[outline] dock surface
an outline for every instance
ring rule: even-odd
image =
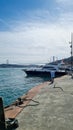
[[[40,85],[39,85],[38,89],[36,89],[37,93],[32,97],[30,98],[34,99],[30,101],[24,108],[16,117],[17,118],[19,123],[19,127],[15,130],[73,130],[73,79],[68,75],[67,75],[56,79],[55,80],[53,84],[51,84],[48,82],[43,85],[42,83],[41,88]],[[37,90],[39,89],[39,91]],[[34,91],[33,93],[35,93]]]

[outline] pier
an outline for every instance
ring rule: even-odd
[[[19,126],[16,130],[51,130],[73,130],[73,79],[68,75],[58,78],[56,78],[52,84],[49,82],[45,82],[44,84],[40,84],[40,85],[35,87],[29,91],[26,95],[21,97],[22,101],[23,101],[22,103],[17,105],[13,104],[5,109],[5,117],[10,117],[15,118],[13,117],[17,118],[18,122],[19,122]]]

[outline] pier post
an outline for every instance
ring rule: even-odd
[[[0,130],[5,130],[6,129],[5,122],[5,117],[4,112],[3,101],[1,97],[0,98]]]

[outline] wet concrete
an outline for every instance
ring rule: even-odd
[[[46,83],[44,88],[43,86],[38,93],[33,99],[34,100],[30,102],[17,117],[19,124],[19,128],[18,126],[17,130],[73,130],[73,78],[72,80],[70,76],[66,76],[59,78],[55,79],[55,80],[54,84],[49,84],[49,81],[47,85]]]

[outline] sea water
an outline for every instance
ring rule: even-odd
[[[25,73],[25,72],[22,71],[22,68],[0,68],[0,97],[1,97],[3,98],[4,106],[6,106],[12,103],[13,102],[19,97],[27,93],[29,90],[37,85],[40,85],[38,84],[45,82],[43,81],[48,80],[40,77],[27,77]]]

